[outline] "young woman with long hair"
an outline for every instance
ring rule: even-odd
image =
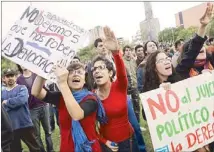
[[[206,31],[206,27],[211,21],[214,17],[214,11],[213,4],[209,3],[207,3],[207,7],[205,12],[203,16],[201,17],[199,30],[196,36],[191,40],[183,46],[183,51],[180,57],[180,60],[178,65],[176,68],[176,72],[178,72],[183,78],[187,78],[196,76],[201,74],[205,72],[210,72],[208,71],[214,70],[214,54],[209,54],[206,49],[204,45],[205,42],[207,38],[205,35]],[[209,148],[206,146],[202,148],[197,150],[197,152],[203,152],[207,150],[205,149],[210,149],[210,151],[214,151],[214,142],[213,142],[209,144]]]
[[[145,54],[144,59],[138,66],[137,69],[137,80],[138,90],[141,94],[143,91],[143,86],[144,74],[143,76],[144,72],[144,69],[147,62],[148,58],[150,55],[151,54],[157,51],[158,49],[158,44],[154,41],[147,41],[144,46],[143,48],[144,56]]]
[[[212,63],[213,61],[208,58],[207,58],[205,49],[203,47],[204,42],[206,41],[205,32],[206,26],[211,20],[213,12],[213,7],[214,6],[209,3],[208,3],[205,14],[204,14],[200,20],[201,25],[200,26],[198,32],[195,37],[185,44],[184,45],[184,51],[183,51],[181,56],[181,60],[178,64],[175,71],[172,65],[171,60],[165,53],[160,52],[156,52],[150,55],[147,61],[147,63],[145,69],[145,75],[143,91],[145,92],[151,90],[156,89],[160,86],[164,86],[166,89],[167,87],[163,85],[167,83],[166,82],[174,83],[184,79],[187,78],[198,75],[204,72],[204,70],[213,70],[213,66]],[[205,146],[195,151],[199,152],[203,152],[210,151],[207,149],[213,150],[213,143],[212,143],[209,148]]]

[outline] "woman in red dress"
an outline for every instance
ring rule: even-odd
[[[113,53],[114,60],[116,67],[116,81],[113,82],[113,78],[115,74],[113,63],[107,59],[102,57],[98,57],[93,61],[92,66],[93,77],[97,86],[97,88],[95,91],[98,96],[102,101],[106,114],[108,118],[108,124],[100,124],[100,141],[113,151],[124,152],[138,152],[139,150],[134,136],[133,129],[128,119],[127,91],[128,82],[126,74],[125,66],[121,55],[119,50],[119,46],[113,32],[107,27],[104,27],[104,31],[106,39],[104,43],[105,47]]]

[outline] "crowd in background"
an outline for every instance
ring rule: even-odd
[[[54,150],[51,135],[57,125],[60,129],[60,137],[61,142],[60,149],[61,152],[70,152],[74,151],[87,152],[109,152],[113,151],[126,152],[146,152],[146,146],[142,135],[145,131],[149,131],[139,125],[141,116],[146,121],[145,111],[143,110],[139,94],[162,87],[167,88],[170,84],[214,70],[214,38],[205,36],[206,28],[212,17],[214,9],[212,4],[208,4],[206,11],[200,20],[200,26],[197,32],[193,38],[187,41],[180,39],[173,44],[163,44],[152,41],[148,41],[143,45],[137,45],[133,48],[127,45],[121,51],[113,32],[107,27],[104,28],[105,40],[99,38],[95,40],[94,45],[98,55],[90,62],[85,65],[81,63],[80,58],[76,56],[72,60],[70,65],[66,68],[59,64],[54,66],[53,69],[57,78],[57,84],[43,78],[33,73],[33,70],[17,65],[18,70],[10,69],[4,69],[2,79],[2,95],[1,93],[2,111],[2,144],[2,152],[22,152],[21,140],[25,143],[31,152],[53,152]],[[214,151],[214,142],[195,151],[197,152]],[[40,123],[45,134],[46,149],[41,138]]]

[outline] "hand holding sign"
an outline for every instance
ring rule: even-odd
[[[161,83],[159,87],[165,89],[163,90],[167,90],[166,91],[171,89],[171,83],[162,83],[162,85]]]

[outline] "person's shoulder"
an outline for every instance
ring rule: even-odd
[[[144,61],[143,61],[138,65],[138,69],[143,69],[145,67],[146,63],[145,59]]]
[[[17,81],[18,81],[24,78],[22,74],[17,77]]]
[[[17,84],[17,86],[15,88],[22,90],[26,90],[25,89],[27,90],[27,87],[24,85]]]

